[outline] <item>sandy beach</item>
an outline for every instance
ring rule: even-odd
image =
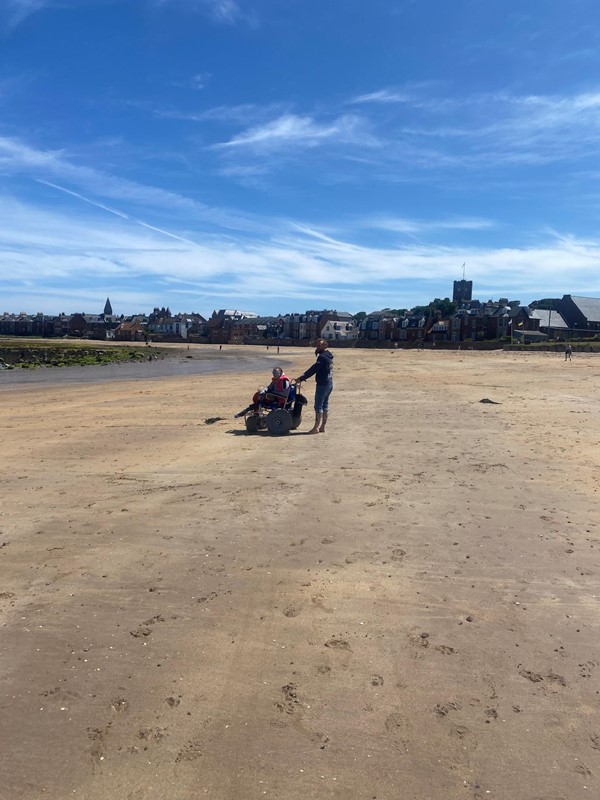
[[[59,800],[263,800],[575,800],[600,797],[600,358],[578,353],[569,364],[556,354],[339,350],[335,352],[335,387],[328,431],[310,437],[311,406],[300,428],[288,436],[249,435],[234,415],[266,380],[278,356],[257,348],[264,370],[89,384],[0,384],[0,642],[0,798]],[[280,358],[292,377],[313,363],[312,350],[282,350]]]

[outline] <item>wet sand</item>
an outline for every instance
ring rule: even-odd
[[[554,354],[337,351],[331,419],[325,435],[307,436],[311,418],[287,438],[247,434],[233,415],[268,376],[273,362],[234,381],[225,374],[94,384],[11,386],[1,392],[0,533],[1,714],[0,795],[1,799],[236,800],[330,798],[345,800],[572,800],[600,797],[600,514],[598,507],[600,424],[600,359],[578,354],[567,364]],[[310,350],[286,351],[291,376],[311,364]]]
[[[168,357],[155,357],[151,348],[143,351],[148,358],[144,361],[82,366],[54,367],[41,366],[29,369],[0,370],[0,392],[4,386],[31,384],[93,384],[117,381],[150,380],[226,372],[239,372],[256,371],[271,362],[280,363],[275,351],[268,351],[264,348],[248,348],[237,346],[226,346],[221,350],[216,346],[203,346],[191,345],[188,350],[180,345],[161,345],[162,350],[172,350]],[[126,347],[123,343],[109,343],[109,346]]]

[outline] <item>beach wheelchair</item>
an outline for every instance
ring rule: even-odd
[[[256,433],[265,430],[274,435],[284,435],[297,428],[301,424],[302,409],[307,403],[306,397],[302,395],[294,384],[290,384],[285,394],[276,394],[272,392],[263,393],[257,393],[256,409],[248,410],[244,418],[246,428],[249,433]]]

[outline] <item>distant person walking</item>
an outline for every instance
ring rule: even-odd
[[[321,338],[317,340],[315,353],[316,361],[312,366],[296,379],[297,384],[315,375],[316,385],[314,406],[315,410],[315,423],[309,433],[313,434],[325,431],[325,427],[328,419],[328,410],[329,398],[333,389],[333,355],[328,349],[327,341]]]
[[[571,361],[572,357],[572,348],[570,344],[568,344],[565,348],[565,361]]]

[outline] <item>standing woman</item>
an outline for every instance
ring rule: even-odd
[[[316,382],[315,401],[315,422],[310,434],[324,432],[328,417],[328,407],[329,397],[333,389],[333,354],[328,350],[327,341],[321,338],[317,340],[315,354],[317,356],[316,361],[312,366],[295,380],[298,384],[314,374]]]

